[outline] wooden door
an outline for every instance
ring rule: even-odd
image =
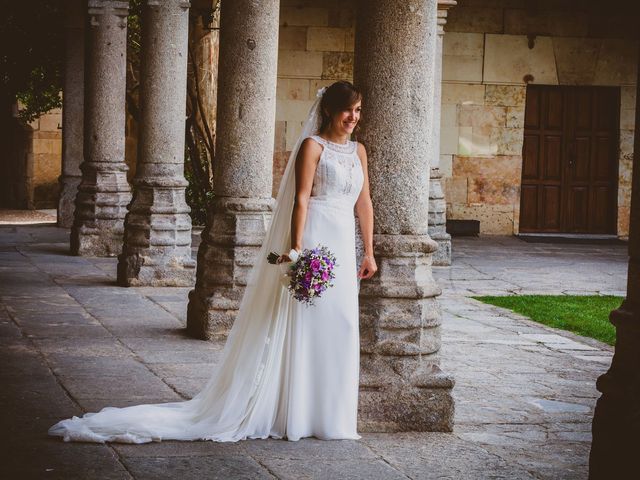
[[[521,193],[520,233],[575,233],[616,234],[619,107],[619,89],[607,87],[580,87],[529,85],[527,88]]]

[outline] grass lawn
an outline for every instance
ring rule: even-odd
[[[611,345],[615,344],[615,329],[608,319],[610,312],[621,305],[623,298],[615,296],[581,296],[524,295],[520,296],[479,296],[474,298],[482,302],[509,309],[526,316],[535,321],[551,327],[567,330],[580,335],[596,339]]]

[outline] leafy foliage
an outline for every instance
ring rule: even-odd
[[[46,112],[61,105],[62,70],[64,46],[64,22],[61,2],[53,0],[28,0],[22,1],[7,2],[3,6],[3,14],[0,18],[0,78],[2,94],[12,99],[18,98],[22,105],[19,115],[24,121],[29,122]]]

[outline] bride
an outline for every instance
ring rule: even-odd
[[[323,439],[357,439],[357,414],[359,369],[358,279],[369,279],[378,270],[373,255],[373,211],[369,193],[366,152],[362,145],[349,139],[360,118],[361,94],[350,82],[340,81],[320,90],[285,170],[269,229],[251,273],[236,320],[231,330],[219,364],[202,391],[189,401],[116,408],[107,407],[98,412],[61,421],[49,429],[49,434],[73,441],[142,443],[165,440],[198,440],[235,441],[251,438],[285,438],[292,441],[311,436]],[[292,261],[302,249],[320,245],[328,247],[337,259],[334,283],[312,306],[303,305],[292,298],[280,280],[280,268],[266,263],[268,252],[290,252],[280,256],[279,262]],[[365,252],[360,268],[356,266],[354,205],[359,221]]]

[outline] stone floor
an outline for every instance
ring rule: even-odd
[[[204,442],[168,442],[135,446],[124,445],[68,444],[46,435],[47,428],[60,419],[105,407],[186,399],[198,391],[218,358],[222,345],[190,339],[184,335],[186,288],[119,288],[114,284],[116,260],[68,256],[68,232],[48,225],[31,226],[0,226],[0,407],[3,432],[0,448],[0,479],[163,479],[167,478],[250,479],[375,479],[586,478],[591,418],[597,393],[593,384],[610,362],[612,349],[598,342],[544,327],[515,314],[472,300],[469,295],[484,293],[624,293],[626,272],[626,246],[531,244],[505,237],[453,240],[454,266],[433,269],[443,288],[443,369],[455,375],[456,425],[453,433],[364,434],[360,441],[248,441],[235,444]]]
[[[0,209],[0,225],[27,225],[32,224],[57,223],[57,213],[55,209],[35,210],[18,210]]]

